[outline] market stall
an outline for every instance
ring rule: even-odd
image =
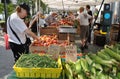
[[[11,72],[7,79],[17,79],[21,78],[25,79],[25,78],[29,79],[33,78],[32,79],[36,78],[37,79],[120,79],[120,67],[119,69],[120,63],[120,44],[118,43],[117,43],[114,45],[105,45],[106,43],[106,34],[102,34],[101,35],[100,30],[94,30],[94,43],[97,45],[103,46],[103,49],[93,53],[93,52],[88,53],[90,52],[85,53],[81,52],[80,46],[79,46],[74,42],[75,40],[75,36],[77,33],[77,28],[72,25],[71,24],[69,21],[65,21],[61,20],[57,25],[53,26],[44,27],[40,27],[40,29],[38,29],[40,33],[39,40],[33,40],[33,41],[29,48],[30,48],[30,54],[25,54],[21,55],[21,56],[14,65],[13,67],[14,71]],[[117,29],[113,30],[113,28],[112,27],[110,31],[111,33],[111,39],[114,39],[114,32],[115,34]],[[106,2],[110,1],[111,2],[114,0],[107,0]],[[75,4],[80,3],[81,0],[80,1],[78,0],[79,1]],[[99,2],[101,1],[97,1],[97,4],[101,3]],[[86,0],[87,3],[88,0]],[[58,1],[60,0],[55,0]],[[70,0],[69,3],[71,2]],[[48,1],[50,0],[46,0]]]
[[[24,78],[24,77],[29,79],[30,78],[35,78],[42,79],[38,77],[41,77],[47,79],[69,79],[74,78],[79,79],[81,78],[86,79],[92,79],[96,78],[100,79],[104,78],[102,79],[119,79],[120,77],[120,71],[119,67],[120,63],[119,64],[120,58],[120,44],[116,44],[113,46],[114,45],[109,46],[107,45],[101,50],[94,54],[95,53],[90,53],[84,56],[80,55],[74,56],[67,58],[67,54],[69,54],[69,55],[73,53],[73,50],[71,50],[71,47],[68,47],[66,54],[65,58],[64,56],[64,62],[63,60],[63,56],[60,57],[62,57],[61,60],[58,61],[61,62],[61,66],[57,66],[62,68],[54,68],[52,70],[48,68],[44,68],[43,65],[43,64],[39,64],[38,66],[38,63],[34,64],[36,63],[40,56],[37,54],[22,55],[21,57],[16,63],[13,68],[14,68],[15,72],[14,71],[12,72],[11,73],[8,78],[9,79],[15,78],[16,79],[20,78]],[[50,60],[46,60],[47,62],[45,63],[49,63],[52,65],[50,66],[56,66],[52,64],[52,60],[51,62],[48,61]],[[43,63],[42,61],[44,61],[44,58],[42,58],[41,62],[39,60],[39,63]],[[72,57],[77,57],[76,60]],[[34,66],[37,66],[34,68],[30,68]],[[43,66],[39,68],[36,67],[39,66]],[[57,74],[53,76],[52,76],[53,74]],[[60,69],[60,73],[59,70],[57,69]],[[34,63],[32,62],[33,60],[34,62]],[[30,63],[27,63],[28,61]],[[44,65],[44,66],[48,66],[46,65]],[[27,66],[26,67],[26,68],[23,67]],[[58,74],[59,76],[56,75]],[[44,54],[43,56],[45,56]],[[26,63],[24,63],[25,61]],[[55,71],[53,70],[55,69]],[[57,73],[59,72],[59,74]],[[26,58],[28,59],[25,59]],[[41,74],[38,74],[39,73]]]

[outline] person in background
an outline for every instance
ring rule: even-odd
[[[57,22],[58,22],[56,18],[58,14],[54,12],[53,13],[52,12],[50,16],[49,14],[49,16],[45,18],[45,21],[48,26],[51,26],[57,24]]]
[[[68,15],[69,16],[65,17],[71,20],[74,20],[75,18],[75,17],[72,11],[70,11],[69,10]]]
[[[63,19],[67,17],[67,14],[64,10],[62,13],[62,17],[61,15],[62,19]]]
[[[80,13],[77,18],[78,22],[79,20],[80,26],[80,34],[81,48],[82,52],[84,52],[85,45],[86,43],[87,38],[88,40],[89,30],[89,23],[88,19],[92,19],[92,16],[88,15],[90,14],[84,13],[84,7],[80,7],[79,11]]]
[[[37,33],[37,24],[38,22],[38,26],[45,27],[47,26],[45,20],[44,19],[44,15],[40,12],[38,12],[34,17],[33,15],[33,20],[30,21],[30,23],[29,28],[30,28],[32,32]]]
[[[73,25],[75,18],[75,17],[72,11],[69,11],[68,14],[69,15],[65,18],[68,20],[68,24],[71,25]]]
[[[25,3],[21,3],[23,4],[19,4],[16,8],[16,12],[13,13],[8,17],[7,22],[7,31],[9,39],[8,39],[10,46],[11,49],[13,53],[15,62],[19,59],[20,55],[24,54],[23,53],[27,54],[29,53],[29,49],[28,49],[29,47],[27,43],[27,35],[32,36],[30,37],[34,37],[32,38],[38,40],[40,39],[32,32],[27,27],[23,19],[23,18],[28,17],[26,16],[30,14],[30,10],[29,6]]]
[[[87,42],[89,42],[90,44],[91,40],[91,29],[92,31],[91,26],[92,20],[90,19],[92,18],[88,19],[89,23],[89,35],[85,45],[85,48],[88,48]],[[88,14],[91,16],[93,16],[92,11],[90,9],[90,5],[86,5],[86,9]]]

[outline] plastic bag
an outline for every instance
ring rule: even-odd
[[[5,47],[7,51],[8,49],[9,51],[10,47],[8,39],[8,34],[6,34],[4,35]]]

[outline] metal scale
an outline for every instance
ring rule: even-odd
[[[70,43],[70,34],[72,33],[73,34],[74,33],[75,35],[76,31],[76,30],[77,29],[72,26],[60,26],[59,29],[59,33],[67,33],[67,38],[69,45]]]

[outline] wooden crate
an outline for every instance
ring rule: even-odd
[[[32,43],[29,47],[31,53],[38,53],[42,52],[47,53],[48,47],[46,46],[33,46]]]
[[[110,30],[110,41],[117,41],[118,33],[119,29],[119,25],[112,25],[111,29]]]
[[[61,40],[67,40],[67,35],[68,37],[67,33],[59,33],[58,35],[58,39]],[[70,41],[75,41],[75,34],[70,34]]]
[[[45,28],[40,28],[40,35],[48,35],[57,34],[58,36],[58,29],[55,27],[43,27]]]

